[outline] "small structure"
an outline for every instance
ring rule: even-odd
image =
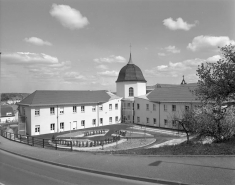
[[[0,123],[7,123],[16,121],[15,119],[15,115],[12,107],[8,105],[2,105],[1,108]]]

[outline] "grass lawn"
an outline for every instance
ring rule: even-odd
[[[159,148],[143,149],[137,149],[122,151],[115,151],[111,153],[116,154],[129,154],[148,155],[235,155],[235,138],[234,136],[231,140],[221,143],[203,144],[190,142],[192,143],[188,144],[185,142],[178,145],[172,146],[164,146]]]

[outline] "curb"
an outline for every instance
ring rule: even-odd
[[[51,162],[53,161],[48,161],[32,157],[20,154],[10,151],[0,148],[0,150],[25,158],[41,162],[57,166],[71,169],[78,170],[86,172],[92,173],[109,176],[121,178],[132,180],[140,181],[144,182],[157,183],[169,185],[190,185],[190,184],[179,182],[169,181],[162,179],[145,178],[143,177],[132,176],[120,174],[107,172],[103,171],[99,171],[94,169],[83,168],[69,165],[59,163]]]

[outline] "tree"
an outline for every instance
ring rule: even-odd
[[[218,105],[222,105],[223,102],[230,101],[235,101],[235,45],[230,45],[220,48],[222,57],[220,60],[215,63],[210,63],[202,64],[198,67],[197,72],[198,77],[199,75],[198,87],[195,91],[195,93],[200,99],[204,104],[211,103],[215,103]]]
[[[217,107],[216,109],[212,104],[208,104],[202,108],[201,111],[199,111],[195,117],[196,118],[197,126],[196,133],[201,137],[211,137],[215,142],[219,142],[230,139],[235,133],[235,107],[231,106],[226,109],[226,108]]]
[[[188,109],[190,110],[186,110],[182,111],[182,110],[179,112],[173,114],[172,119],[172,120],[176,121],[179,125],[180,126],[184,129],[183,130],[185,133],[187,137],[187,143],[189,143],[189,138],[190,134],[196,133],[197,127],[197,123],[195,117],[195,111],[192,109]]]

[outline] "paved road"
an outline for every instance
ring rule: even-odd
[[[74,170],[56,166],[47,164],[24,158],[11,154],[7,153],[3,151],[0,151],[0,184],[11,185],[33,185],[31,184],[38,185],[50,185],[57,184],[55,185],[66,184],[71,185],[75,184],[96,185],[98,184],[103,185],[107,184],[118,185],[122,184],[123,185],[141,185],[143,184],[150,185],[154,183],[149,183],[113,177],[84,172],[78,170]]]

